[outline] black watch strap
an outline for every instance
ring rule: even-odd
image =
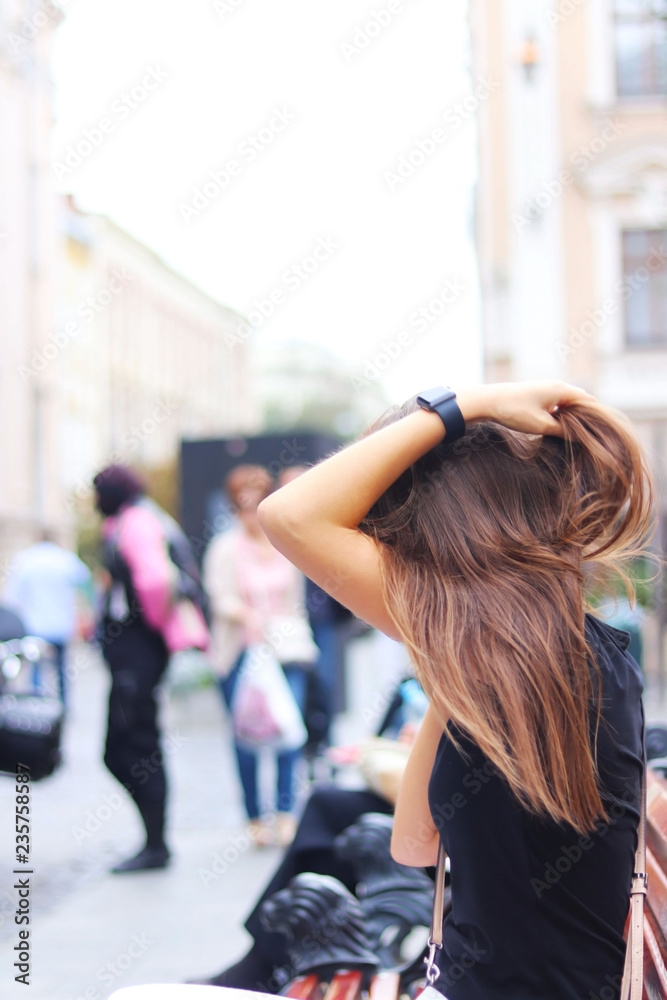
[[[464,436],[466,428],[464,418],[456,399],[456,392],[446,387],[437,387],[420,394],[417,398],[417,403],[423,408],[436,412],[442,421],[446,432],[445,443],[450,444]]]

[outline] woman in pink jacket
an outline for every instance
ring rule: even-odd
[[[154,692],[164,672],[170,653],[184,648],[207,648],[208,633],[201,609],[201,591],[196,563],[183,532],[172,518],[145,495],[143,483],[130,468],[112,464],[94,478],[97,506],[105,519],[103,529],[103,560],[109,575],[99,631],[102,652],[111,672],[107,739],[104,760],[108,769],[131,793],[146,830],[146,843],[139,853],[112,869],[116,873],[165,868],[170,858],[164,839],[166,784]]]

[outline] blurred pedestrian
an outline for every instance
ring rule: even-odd
[[[284,934],[267,932],[261,921],[262,904],[273,895],[287,886],[292,878],[302,872],[310,872],[335,877],[354,893],[357,881],[354,870],[350,863],[337,857],[334,847],[335,837],[368,812],[392,814],[393,803],[369,790],[320,785],[315,787],[308,798],[294,837],[279,865],[260,894],[244,924],[253,941],[249,951],[234,964],[207,978],[192,980],[196,984],[275,994],[287,982],[278,978],[285,967],[289,966],[288,939]]]
[[[40,541],[19,552],[12,561],[5,590],[5,602],[17,612],[25,624],[26,632],[49,642],[54,649],[60,699],[65,705],[66,695],[65,661],[67,646],[75,635],[77,623],[77,594],[90,584],[91,576],[89,568],[72,552],[58,545],[49,531],[43,530]],[[38,666],[37,673],[33,679],[36,686],[40,686],[41,679]]]
[[[98,509],[103,516],[103,560],[109,575],[98,635],[111,675],[105,765],[132,795],[145,828],[146,843],[139,853],[112,869],[116,874],[166,867],[170,856],[164,837],[167,788],[157,715],[156,688],[164,673],[170,652],[190,648],[206,649],[208,633],[200,605],[201,590],[196,564],[185,535],[173,519],[145,495],[144,484],[134,471],[121,465],[110,465],[94,478]]]
[[[214,665],[220,676],[220,688],[226,704],[231,707],[245,652],[251,644],[270,642],[282,667],[297,704],[303,713],[305,702],[307,673],[318,655],[304,609],[304,579],[301,573],[270,544],[257,520],[257,506],[273,489],[273,480],[267,469],[257,465],[239,465],[229,474],[225,483],[226,492],[237,513],[238,524],[211,541],[204,559],[204,580],[212,616],[212,649]],[[262,845],[272,842],[274,834],[268,821],[262,818],[257,783],[258,755],[236,743],[235,748],[249,826],[247,831],[255,844]],[[301,750],[277,753],[277,809],[275,835],[279,843],[288,844],[294,833],[294,768],[301,755]]]
[[[25,626],[21,618],[9,607],[0,604],[0,642],[5,642],[26,637],[27,633]]]

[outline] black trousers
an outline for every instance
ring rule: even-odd
[[[343,883],[350,891],[354,891],[356,881],[352,867],[334,854],[334,841],[337,835],[351,825],[362,815],[369,812],[393,813],[393,806],[371,791],[345,789],[334,786],[324,786],[315,789],[308,799],[293,842],[287,850],[278,869],[262,894],[245,924],[263,958],[277,967],[286,961],[287,938],[282,934],[268,932],[260,922],[260,909],[264,900],[285,887],[294,876],[302,872],[311,872],[333,876]]]
[[[166,797],[166,780],[158,727],[155,689],[165,670],[169,653],[161,636],[146,625],[139,616],[125,623],[104,621],[101,637],[102,651],[111,673],[111,689],[109,699],[108,724],[104,762],[115,778],[127,788],[140,808],[145,804],[164,804]]]

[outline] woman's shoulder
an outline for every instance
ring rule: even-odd
[[[627,650],[631,638],[628,632],[612,626],[590,613],[585,613],[585,625],[587,638],[595,639],[604,644],[611,644],[623,653]]]
[[[643,687],[643,677],[641,669],[628,650],[630,639],[629,633],[612,626],[588,612],[585,617],[585,625],[586,637],[595,653],[597,666],[606,679],[605,684],[625,691],[640,695]]]

